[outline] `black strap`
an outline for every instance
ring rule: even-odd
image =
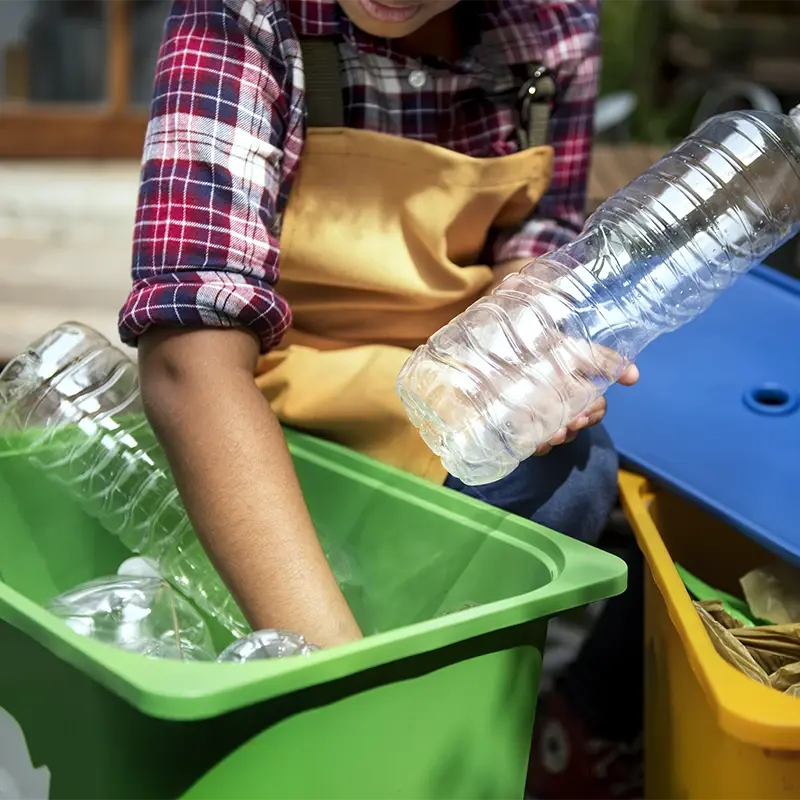
[[[307,122],[308,127],[342,127],[344,123],[344,106],[342,86],[342,64],[336,40],[325,37],[305,37],[300,40],[304,68]],[[520,147],[525,149],[547,144],[548,138],[550,113],[556,87],[552,74],[542,65],[528,67],[528,77],[516,93],[518,121],[517,131]]]
[[[556,84],[551,72],[545,67],[541,65],[528,67],[528,78],[518,90],[518,137],[521,149],[526,149],[547,144],[549,137],[549,124],[552,104],[556,93]]]
[[[344,107],[342,87],[342,65],[336,41],[326,37],[302,38],[300,42],[304,68],[307,122],[308,127],[342,127],[344,123]]]

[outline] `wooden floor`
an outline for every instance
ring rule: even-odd
[[[646,145],[599,145],[594,148],[588,191],[588,210],[592,211],[604,200],[617,192],[641,174],[664,155],[666,148]]]
[[[0,361],[10,358],[43,332],[68,319],[82,320],[116,341],[117,314],[129,287],[130,244],[139,170],[137,163],[76,164],[0,162]],[[589,184],[589,210],[632,180],[662,154],[658,148],[597,146]]]

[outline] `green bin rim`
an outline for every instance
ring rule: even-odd
[[[440,515],[457,516],[462,524],[483,529],[487,535],[533,554],[549,569],[551,581],[536,590],[370,636],[359,641],[315,653],[308,657],[260,661],[247,664],[227,664],[146,659],[78,635],[45,609],[0,581],[0,619],[20,630],[58,657],[92,678],[142,712],[157,718],[186,721],[211,718],[318,684],[325,683],[395,661],[432,651],[501,629],[505,629],[620,594],[626,588],[627,568],[622,559],[461,494],[458,498],[466,513],[473,506],[480,506],[482,520],[493,520],[492,526],[440,507],[436,500],[449,490],[385,465],[336,444],[287,429],[286,436],[291,453],[360,482],[367,483]],[[12,448],[2,452],[3,458],[22,454]]]

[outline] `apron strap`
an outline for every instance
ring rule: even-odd
[[[307,122],[308,127],[344,127],[344,107],[341,72],[342,68],[337,42],[327,37],[304,37],[300,41],[304,69]]]
[[[556,85],[552,74],[544,65],[528,66],[528,77],[517,92],[518,122],[517,131],[520,147],[526,149],[546,145],[549,138],[549,124],[552,104],[556,93]]]
[[[303,37],[300,41],[304,69],[307,123],[308,127],[344,127],[344,105],[342,87],[342,66],[337,41],[327,37]],[[519,88],[516,96],[518,117],[517,134],[521,150],[545,145],[548,140],[551,107],[556,91],[556,85],[551,72],[542,65],[528,66],[528,77]]]

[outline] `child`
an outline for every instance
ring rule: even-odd
[[[411,349],[510,273],[578,234],[582,223],[598,68],[598,4],[593,0],[502,0],[495,2],[444,0],[187,0],[176,2],[166,25],[146,143],[133,255],[133,289],[119,320],[123,341],[139,345],[142,394],[149,417],[166,450],[190,516],[205,547],[254,628],[289,628],[326,647],[361,636],[321,552],[278,422],[305,429],[462,492],[474,492],[444,472],[406,419],[393,390],[397,373]],[[606,408],[602,400],[554,440],[507,479],[480,489],[480,498],[586,541],[596,539],[615,500],[617,458],[600,421]],[[638,377],[632,367],[622,381],[631,384]]]

